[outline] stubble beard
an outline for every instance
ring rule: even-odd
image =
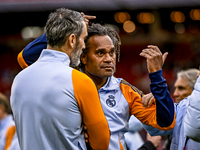
[[[102,78],[107,78],[113,76],[116,70],[116,67],[113,68],[115,69],[111,72],[104,71],[100,71],[100,73],[98,73],[98,76]]]
[[[78,43],[72,52],[71,51],[70,58],[70,66],[74,68],[78,66],[80,63],[80,58],[82,51],[81,49],[80,51],[80,47]]]

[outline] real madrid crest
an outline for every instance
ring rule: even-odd
[[[106,104],[110,107],[114,107],[116,104],[115,97],[113,95],[109,95],[107,101],[106,99]]]

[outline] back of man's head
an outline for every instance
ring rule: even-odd
[[[184,70],[183,70],[177,73],[177,78],[180,78],[181,77],[188,81],[189,86],[193,89],[196,81],[197,79],[197,75],[199,72],[199,70],[194,68],[190,68],[192,69]]]
[[[5,113],[10,114],[11,112],[10,105],[7,97],[2,93],[0,93],[0,106],[3,106],[5,110]]]
[[[75,34],[76,35],[76,39],[78,39],[82,32],[84,25],[84,20],[83,16],[79,12],[64,8],[61,8],[57,9],[49,15],[45,28],[46,35],[47,39],[47,43],[52,47],[62,47],[65,43],[67,39],[71,34]]]

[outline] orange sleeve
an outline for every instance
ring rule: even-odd
[[[72,72],[72,76],[74,92],[76,98],[78,102],[81,114],[82,114],[83,122],[86,126],[89,137],[89,142],[92,149],[104,150],[108,149],[109,145],[110,135],[109,127],[102,108],[99,97],[97,89],[93,81],[86,75],[74,69]]]
[[[171,125],[167,127],[160,127],[157,122],[156,109],[156,103],[154,103],[148,108],[143,107],[141,98],[142,94],[138,89],[127,84],[122,84],[121,82],[120,87],[125,98],[129,104],[129,110],[131,115],[133,115],[138,118],[141,122],[145,124],[156,128],[162,130],[170,130],[174,128],[175,124],[175,116],[174,114],[174,119]]]
[[[25,61],[23,57],[23,50],[18,54],[17,59],[17,60],[22,69],[26,68],[27,66],[28,68],[28,65]]]
[[[16,131],[16,130],[15,126],[11,126],[8,130],[6,134],[6,139],[5,150],[8,150],[11,145],[12,139]]]

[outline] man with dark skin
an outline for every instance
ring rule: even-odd
[[[89,137],[89,143],[93,149],[108,149],[110,136],[109,127],[103,111],[95,84],[88,76],[73,68],[70,66],[77,66],[80,61],[80,56],[82,52],[82,49],[85,49],[85,44],[84,40],[87,35],[87,27],[84,18],[79,12],[63,8],[57,8],[54,12],[50,13],[45,28],[47,43],[46,48],[44,48],[38,60],[34,64],[18,73],[13,82],[11,90],[11,105],[16,125],[16,129],[19,140],[20,148],[23,150],[39,150],[43,149],[48,150],[52,149],[73,150],[77,149],[84,150],[88,149],[86,148],[83,130],[83,124],[87,126]],[[87,87],[81,88],[86,85],[87,83]],[[94,115],[93,112],[97,112]]]
[[[102,26],[99,24],[94,24],[88,27],[88,36],[85,41],[86,47],[81,56],[81,62],[80,70],[85,73],[93,80],[97,87],[100,98],[101,104],[105,115],[108,122],[111,133],[109,148],[110,150],[117,149],[127,149],[124,137],[124,133],[128,131],[128,122],[130,115],[135,115],[141,122],[154,127],[164,130],[169,130],[173,128],[175,120],[173,107],[173,102],[167,89],[166,81],[162,76],[162,71],[163,59],[164,61],[168,53],[162,54],[157,46],[150,45],[145,49],[143,49],[140,55],[147,59],[147,65],[150,75],[152,92],[156,98],[156,103],[149,108],[145,109],[142,104],[141,101],[143,94],[144,93],[124,80],[120,78],[116,78],[113,76],[116,69],[116,60],[119,60],[120,44],[120,40],[118,34],[109,28]],[[160,97],[158,93],[162,93],[158,90],[162,90],[165,96]],[[25,53],[32,49],[25,49]],[[35,42],[37,45],[41,42]],[[25,59],[25,63],[27,58],[20,58]],[[33,44],[34,47],[34,41]]]
[[[91,78],[92,78],[96,85],[99,92],[100,97],[102,104],[103,105],[103,96],[101,99],[102,88],[104,88],[108,81],[110,77],[112,78],[116,68],[116,60],[118,55],[117,51],[114,46],[115,44],[116,46],[115,42],[114,45],[111,43],[110,38],[106,35],[101,35],[100,32],[94,30],[98,30],[98,28],[104,29],[103,27],[99,27],[97,26],[99,25],[95,24],[88,28],[88,32],[89,36],[86,40],[86,48],[81,56],[82,65],[81,66],[83,71]],[[141,56],[144,56],[148,50],[146,48],[141,54]],[[150,49],[157,48],[156,46],[149,46],[148,48]],[[111,128],[111,136],[113,131],[114,134],[114,132]],[[157,50],[158,54],[160,52],[158,48]],[[166,58],[167,53],[163,56]],[[149,67],[149,69],[153,70],[153,68]],[[107,120],[110,120],[109,117],[107,117]],[[106,114],[106,116],[109,116],[109,114]],[[104,114],[106,112],[104,109]],[[106,106],[102,106],[105,108]],[[117,131],[115,132],[119,132],[121,131]],[[108,124],[111,126],[110,124],[112,123]]]

